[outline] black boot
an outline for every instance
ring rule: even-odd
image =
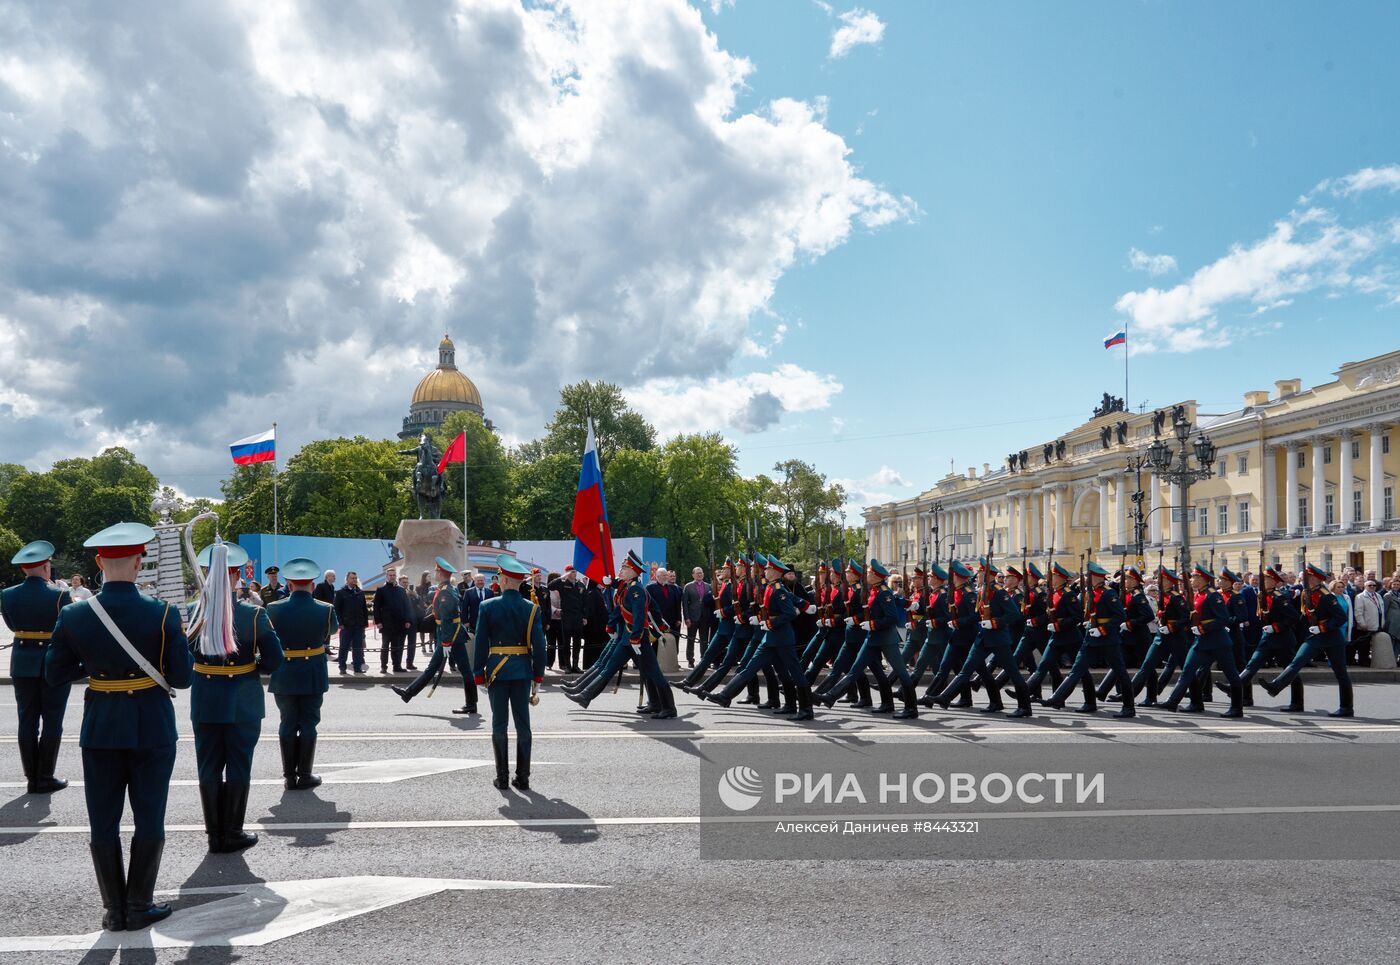
[[[169,905],[155,905],[152,901],[164,846],[164,840],[149,840],[133,836],[127,878],[125,908],[126,930],[134,931],[143,929],[170,916],[172,910]]]
[[[54,778],[54,774],[61,743],[61,737],[49,737],[46,733],[39,741],[36,761],[38,785],[37,790],[30,793],[52,793],[68,787],[67,780]]]
[[[126,929],[125,908],[125,876],[121,844],[118,839],[102,844],[90,843],[90,849],[104,910],[102,925],[107,931],[122,931]]]
[[[493,781],[493,786],[499,790],[505,790],[509,783],[508,756],[508,737],[504,736],[499,737],[493,734],[492,743],[497,775]]]
[[[1303,685],[1300,680],[1295,679],[1291,682],[1290,691],[1290,703],[1286,706],[1278,709],[1283,712],[1296,713],[1305,713],[1305,693]]]
[[[651,680],[643,679],[642,684],[646,697],[645,703],[640,705],[636,708],[636,713],[640,715],[650,715],[655,713],[662,707],[662,703],[658,697],[656,689]]]
[[[651,719],[674,719],[677,715],[674,692],[671,687],[663,681],[662,686],[657,691],[661,705],[659,709],[651,715]]]
[[[297,762],[297,737],[282,737],[278,736],[281,753],[284,785],[287,790],[295,790],[297,778],[296,772]]]
[[[517,748],[515,776],[511,783],[516,788],[521,791],[530,791],[529,779],[530,773],[530,753],[522,743],[518,743]]]
[[[753,679],[747,686],[747,690],[746,697],[738,702],[741,704],[750,704],[757,705],[759,702],[759,690],[757,680]]]
[[[871,694],[871,690],[868,678],[862,673],[857,679],[854,694],[855,698],[852,705],[857,709],[869,708],[873,706],[873,702]]]
[[[38,743],[36,739],[20,738],[19,743],[20,756],[23,770],[27,783],[27,793],[33,794],[38,793]]]
[[[478,715],[478,698],[477,689],[473,680],[469,676],[464,683],[464,705],[460,708],[454,709],[452,713],[462,715]]]
[[[316,747],[316,736],[303,736],[297,739],[296,790],[307,790],[319,786],[322,782],[321,778],[313,773],[313,769]]]
[[[391,690],[397,695],[406,703],[410,702],[414,696],[407,688],[397,685],[391,685]]]
[[[918,717],[918,710],[913,686],[901,684],[901,698],[905,706],[893,715],[895,719],[912,719]]]
[[[1337,710],[1329,713],[1328,717],[1345,718],[1354,717],[1354,707],[1353,686],[1349,677],[1339,682],[1339,706]]]
[[[253,846],[258,842],[258,835],[245,831],[244,826],[250,786],[246,784],[235,784],[223,783],[220,788],[220,813],[222,832],[222,850],[226,853],[235,853]]]
[[[797,691],[798,712],[793,719],[800,721],[814,719],[812,690],[809,686],[800,686]]]
[[[758,705],[758,709],[777,710],[781,705],[778,683],[775,675],[771,675],[765,671],[765,678],[767,698],[764,702]]]
[[[778,715],[795,715],[797,712],[797,700],[796,687],[791,684],[782,684],[783,700],[783,705],[774,712]]]
[[[208,848],[211,853],[223,853],[222,828],[220,810],[221,796],[220,791],[222,784],[202,781],[199,785],[200,800],[208,843]]]

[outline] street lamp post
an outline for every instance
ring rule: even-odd
[[[935,562],[941,557],[941,541],[939,520],[944,508],[941,500],[936,500],[932,507],[932,515],[931,526],[933,535],[934,547],[934,557],[933,561]]]
[[[1212,477],[1217,446],[1201,431],[1193,442],[1189,442],[1191,425],[1179,411],[1173,423],[1173,430],[1178,443],[1176,452],[1162,439],[1156,440],[1145,452],[1146,463],[1161,477],[1178,487],[1181,493],[1181,506],[1177,508],[1182,524],[1182,536],[1179,560],[1183,573],[1190,562],[1190,524],[1185,512],[1190,504],[1189,493],[1192,483]],[[1134,498],[1138,504],[1140,513],[1141,487],[1139,482],[1139,492]],[[1198,464],[1195,468],[1190,465],[1190,458],[1194,454]]]

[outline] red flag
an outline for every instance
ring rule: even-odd
[[[437,468],[440,473],[445,471],[445,467],[451,463],[465,462],[465,432],[463,431],[449,444],[440,461]]]

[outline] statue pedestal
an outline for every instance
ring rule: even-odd
[[[399,575],[408,577],[412,586],[417,585],[421,574],[426,570],[430,580],[434,579],[435,558],[440,556],[462,571],[467,567],[466,545],[462,532],[454,521],[441,519],[402,520],[394,537],[394,545],[401,558],[390,564],[397,568]]]

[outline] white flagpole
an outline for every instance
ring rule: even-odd
[[[278,489],[277,469],[276,436],[277,423],[273,422],[274,457],[272,470],[274,491],[274,565],[280,566],[280,560],[278,548],[279,524]]]

